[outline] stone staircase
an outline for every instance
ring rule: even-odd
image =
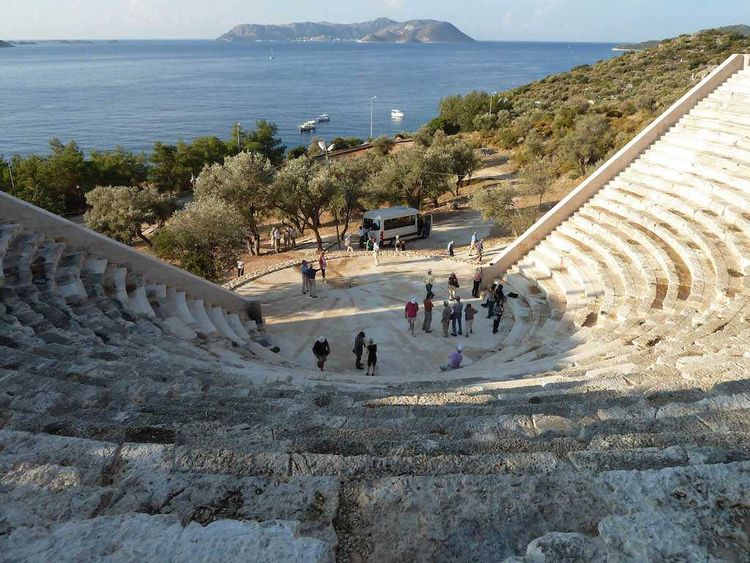
[[[0,561],[144,560],[363,561],[633,561],[747,561],[750,557],[750,338],[749,311],[750,188],[747,162],[750,133],[741,120],[750,114],[750,72],[745,67],[714,88],[607,183],[503,271],[508,288],[520,296],[509,301],[499,350],[447,378],[434,375],[404,384],[326,374],[317,376],[286,364],[257,342],[264,336],[246,314],[185,291],[129,265],[110,263],[106,254],[0,214],[0,510]]]

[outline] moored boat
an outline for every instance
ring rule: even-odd
[[[313,131],[316,129],[317,123],[315,120],[309,120],[298,126],[299,127],[300,133]]]

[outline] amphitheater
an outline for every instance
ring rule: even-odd
[[[259,301],[211,284],[6,195],[0,197],[0,561],[504,561],[512,563],[554,561],[749,561],[750,553],[750,56],[736,54],[724,62],[490,263],[485,280],[499,276],[519,298],[511,300],[494,352],[448,375],[429,369],[414,380],[317,371],[269,348],[274,328],[263,323]]]

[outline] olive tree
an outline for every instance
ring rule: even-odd
[[[556,173],[557,165],[555,161],[547,158],[537,158],[522,169],[519,175],[524,191],[530,195],[538,196],[538,206],[541,207],[544,196],[552,186],[556,178]]]
[[[377,163],[377,159],[361,158],[341,159],[332,162],[321,173],[331,184],[334,192],[330,202],[329,208],[335,222],[338,244],[347,233],[352,216],[359,206],[369,177]]]
[[[257,153],[244,152],[237,155],[226,157],[223,164],[215,164],[205,167],[197,179],[194,192],[197,200],[214,197],[224,201],[236,209],[245,220],[247,228],[246,232],[252,236],[253,243],[250,247],[251,252],[259,254],[260,248],[260,222],[267,214],[271,207],[269,192],[276,171],[267,157]]]
[[[511,233],[517,237],[531,226],[537,217],[534,210],[527,208],[523,209],[519,208],[516,202],[519,194],[513,186],[507,184],[480,190],[474,193],[470,201],[471,207],[479,211],[485,219],[491,220],[505,231]]]
[[[125,244],[130,244],[136,237],[146,242],[149,246],[153,243],[143,234],[143,225],[155,223],[162,224],[174,208],[175,204],[174,200],[159,193],[155,187],[99,186],[87,193],[86,198],[89,207],[84,216],[85,223],[88,227]]]
[[[222,199],[212,196],[207,196],[186,206],[184,210],[176,212],[154,239],[154,248],[159,257],[176,263],[193,273],[215,282],[220,281],[223,273],[232,266],[237,257],[244,249],[246,237],[246,220],[235,207]]]
[[[411,207],[420,208],[424,200],[428,199],[437,204],[438,198],[448,190],[448,180],[452,174],[452,160],[447,152],[439,148],[435,149],[431,147],[426,149],[420,146],[416,146],[410,149],[401,151],[386,160],[380,170],[372,176],[370,184],[374,201],[398,204],[405,203]]]
[[[433,144],[431,145],[430,150],[436,151],[442,151],[445,155],[446,162],[450,162],[450,172],[456,175],[457,178],[454,191],[454,195],[458,196],[461,184],[464,179],[470,178],[474,171],[479,167],[480,161],[475,152],[473,147],[466,141],[458,137],[448,137],[441,135],[439,130],[435,135]]]
[[[315,235],[318,248],[322,251],[323,245],[322,237],[320,233],[323,223],[323,215],[330,206],[336,192],[335,184],[326,165],[318,165],[311,159],[307,157],[300,157],[286,163],[278,172],[272,188],[273,196],[270,203],[301,232],[308,226]]]
[[[609,123],[607,117],[603,115],[585,115],[576,121],[575,128],[562,140],[561,151],[562,155],[574,166],[581,176],[585,175],[587,166],[594,163],[603,158],[611,146],[611,137]]]

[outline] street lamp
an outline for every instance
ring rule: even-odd
[[[370,139],[374,138],[373,137],[373,103],[376,98],[377,100],[377,95],[370,97]]]
[[[335,147],[334,143],[327,147],[326,141],[324,139],[318,141],[318,145],[321,150],[325,153],[326,163],[329,164],[329,154]]]
[[[493,101],[495,95],[499,92],[495,91],[491,93],[490,100],[490,109],[489,114],[492,115]]]

